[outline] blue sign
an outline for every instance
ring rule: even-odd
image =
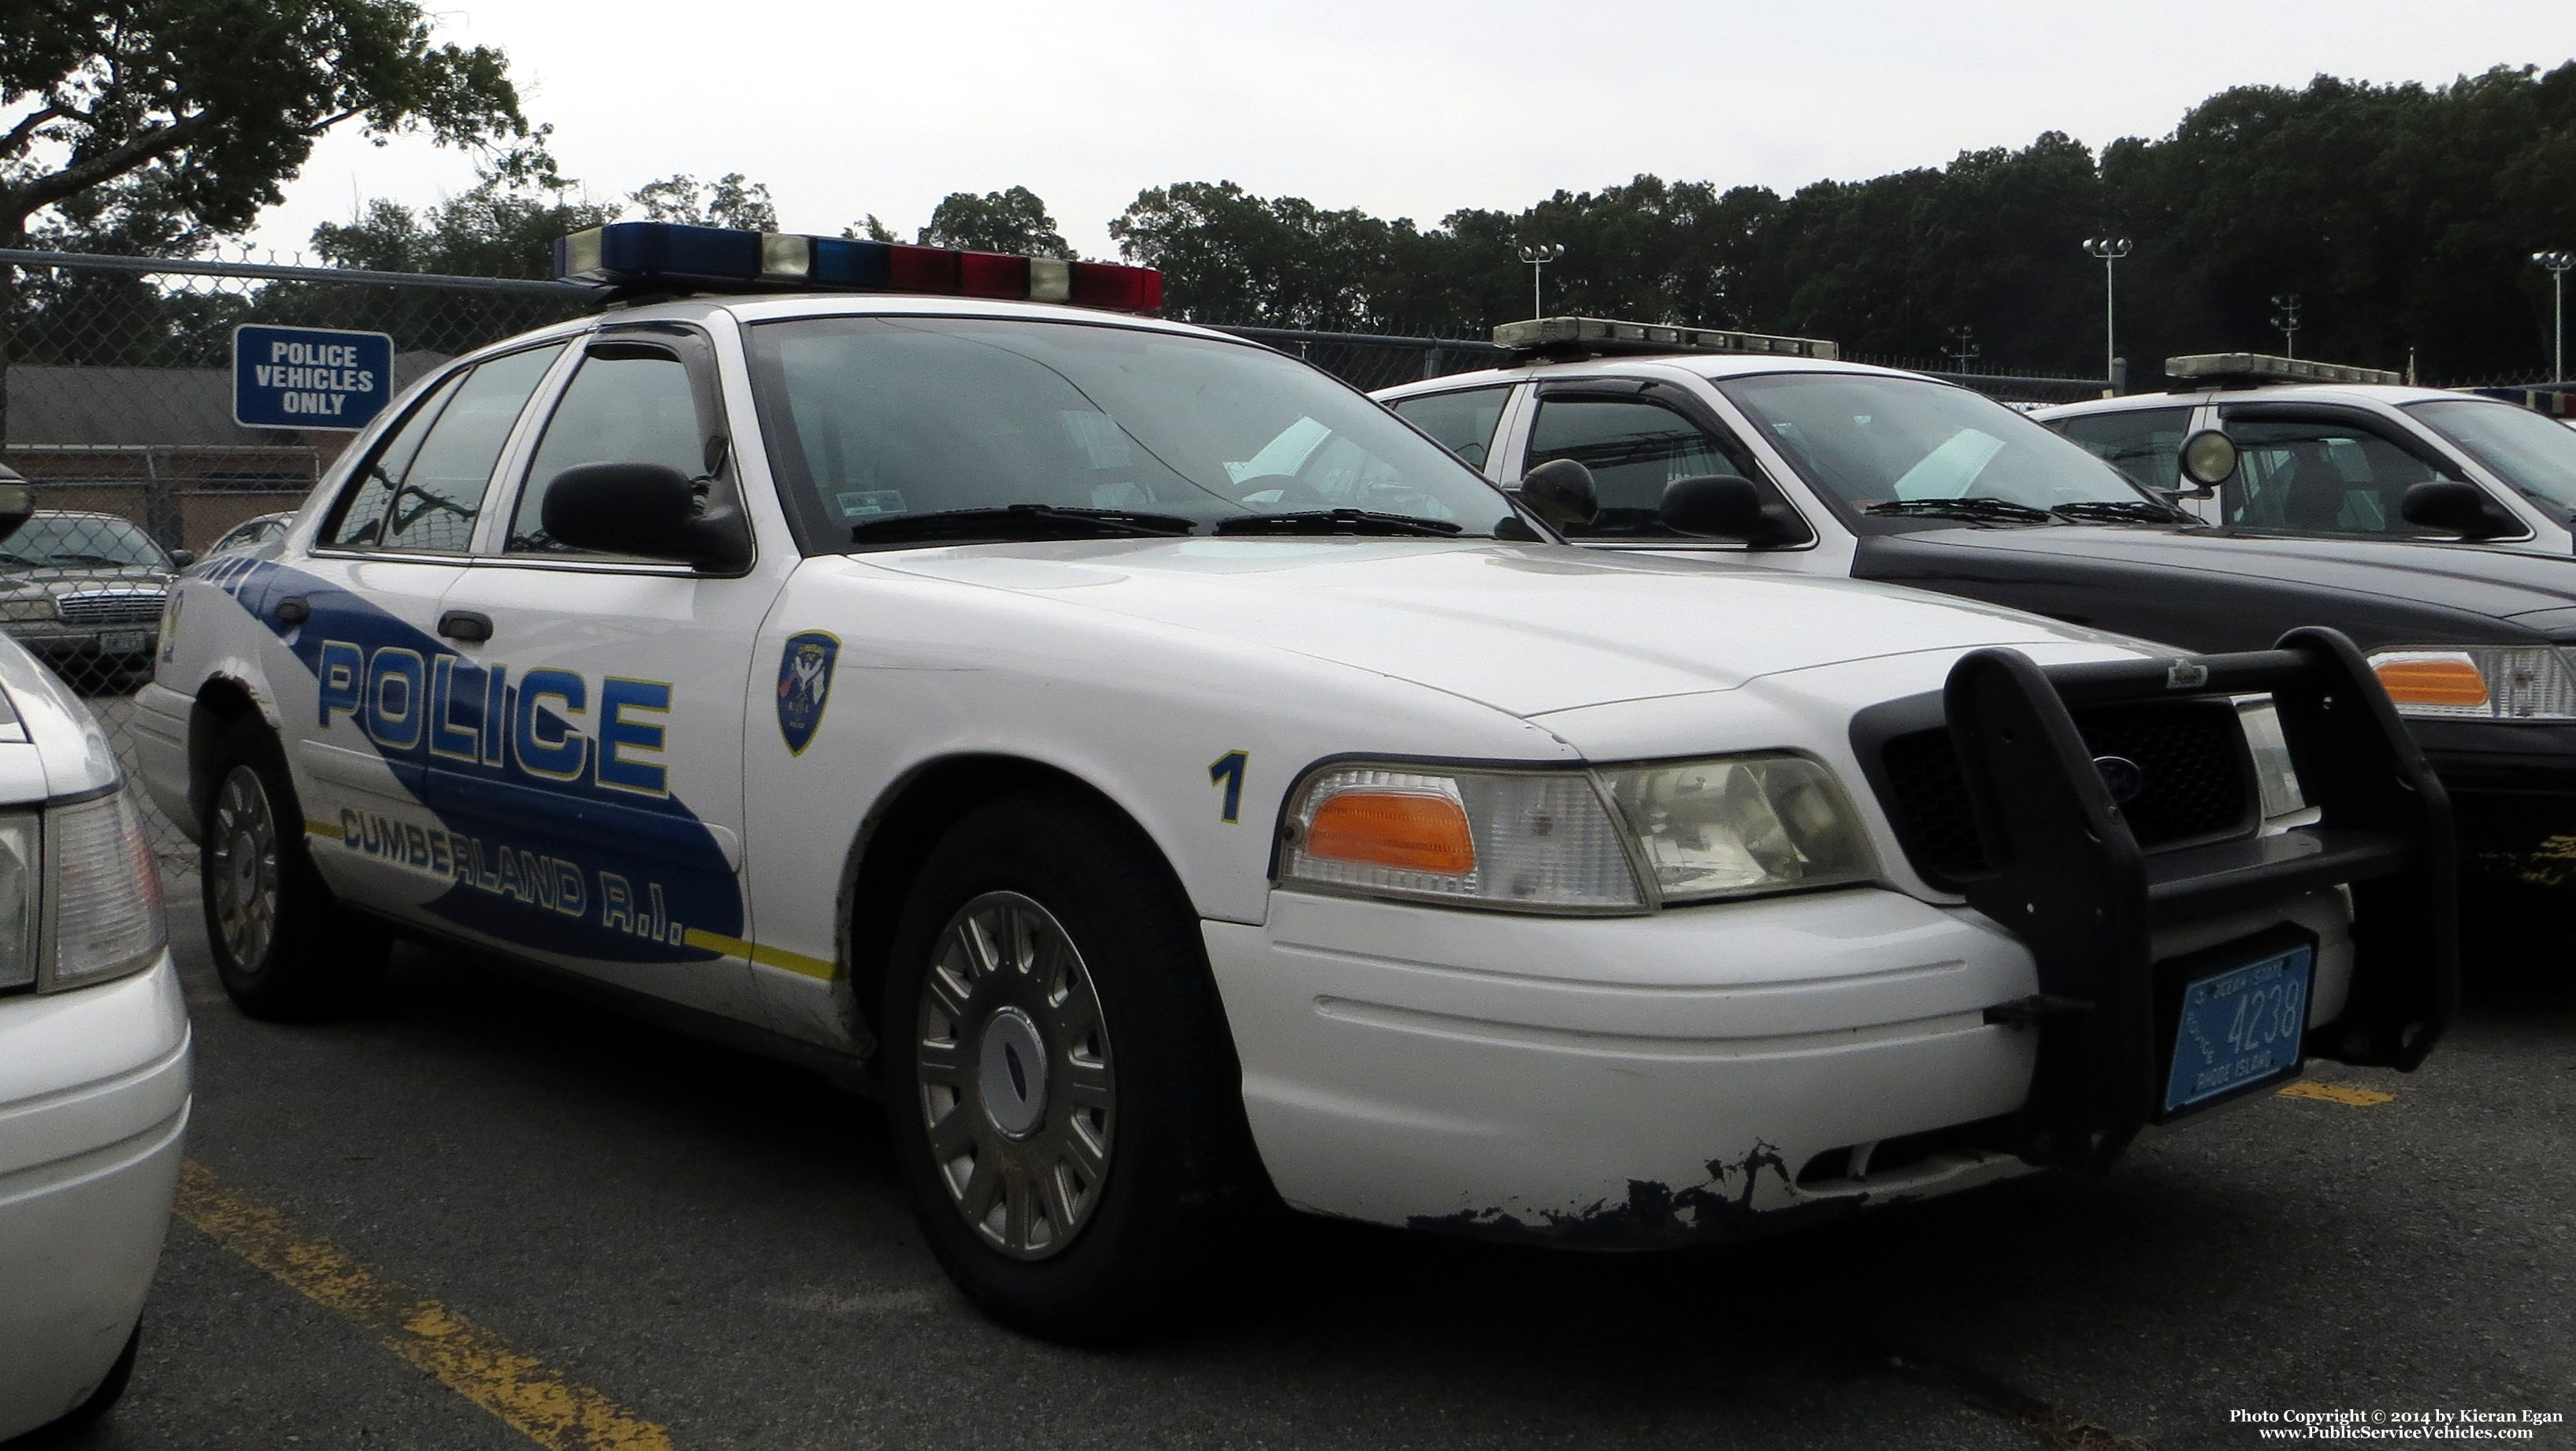
[[[233,333],[235,421],[246,427],[309,430],[356,430],[365,427],[393,397],[393,342],[383,333],[242,324]]]

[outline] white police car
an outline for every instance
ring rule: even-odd
[[[2172,389],[2046,408],[2032,415],[2150,488],[2174,491],[2176,502],[2200,521],[2241,531],[2368,539],[2450,540],[2564,557],[2576,551],[2576,437],[2546,414],[2495,397],[2404,385],[2398,373],[2256,354],[2208,354],[2167,359]],[[2201,457],[2186,458],[2185,442],[2217,433],[2234,447],[2202,445]]]
[[[40,1427],[96,1417],[119,1399],[134,1368],[143,1308],[163,1246],[191,1108],[191,1033],[176,971],[166,944],[156,866],[111,746],[86,708],[22,646],[0,639],[0,1443]],[[0,541],[33,513],[28,485],[0,466]]]
[[[931,1244],[981,1305],[1035,1331],[1094,1337],[1144,1322],[1269,1194],[1317,1213],[1575,1245],[1673,1244],[2115,1156],[2134,1133],[2295,1074],[2303,1053],[2413,1066],[2446,1023],[2452,970],[2445,808],[2357,654],[2326,633],[2245,655],[2185,657],[2019,613],[1863,584],[1566,548],[1492,485],[1356,392],[1268,348],[1147,317],[1160,278],[1128,268],[623,223],[565,240],[564,272],[659,296],[461,357],[360,438],[283,540],[193,571],[140,711],[155,796],[201,832],[209,930],[227,988],[254,1014],[316,1014],[361,995],[392,932],[492,948],[634,992],[732,1037],[878,1084]],[[2197,774],[2194,849],[2143,857],[2117,806],[2142,766],[2086,747],[2070,714],[2125,722],[2151,758]],[[1896,799],[1980,857],[1930,881],[1889,825]]]

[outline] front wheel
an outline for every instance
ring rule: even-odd
[[[883,1012],[890,1128],[920,1221],[945,1269],[979,1306],[1006,1324],[1055,1339],[1098,1342],[1135,1333],[1165,1319],[1257,1195],[1235,1057],[1188,906],[1155,851],[1125,822],[1079,797],[1049,795],[992,803],[963,819],[931,854],[906,905],[890,961]]]
[[[202,902],[210,947],[223,985],[236,1004],[253,1017],[285,1019],[325,1018],[361,1007],[372,995],[391,949],[386,930],[341,908],[311,862],[304,844],[304,819],[277,743],[255,716],[225,726],[214,752],[214,781],[200,825]]]

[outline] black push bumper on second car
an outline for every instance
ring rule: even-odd
[[[2174,964],[2156,961],[2156,932],[2343,886],[2351,891],[2353,960],[2349,994],[2335,1019],[2306,1030],[2300,1053],[2350,1064],[2415,1068],[2448,1026],[2457,1002],[2457,915],[2451,816],[2445,793],[2352,642],[2330,629],[2297,629],[2268,651],[2042,667],[2015,650],[1982,649],[1957,661],[1940,696],[1914,701],[1908,718],[1855,721],[1855,742],[1923,874],[2015,933],[2036,957],[2039,994],[1989,1009],[1989,1021],[2023,1024],[2040,1036],[2030,1095],[1997,1145],[2050,1168],[2105,1168],[2141,1127],[2164,1118],[2182,985]],[[2231,697],[2270,695],[2314,822],[2271,834],[2250,830],[2177,836],[2170,821],[2136,824],[2114,799],[2096,736],[2137,725],[2141,712],[2232,710]],[[1891,742],[1938,746],[1942,734],[1955,763],[1954,802],[1974,825],[1972,842],[1953,821],[1947,851],[1929,837],[1922,792],[1893,777]],[[1947,730],[1892,734],[1936,711]],[[2139,836],[2162,834],[2153,850]]]

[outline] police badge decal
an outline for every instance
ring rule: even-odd
[[[789,637],[784,644],[777,682],[777,708],[781,734],[792,755],[800,755],[813,738],[822,719],[831,684],[839,646],[837,637],[825,631],[804,631]]]

